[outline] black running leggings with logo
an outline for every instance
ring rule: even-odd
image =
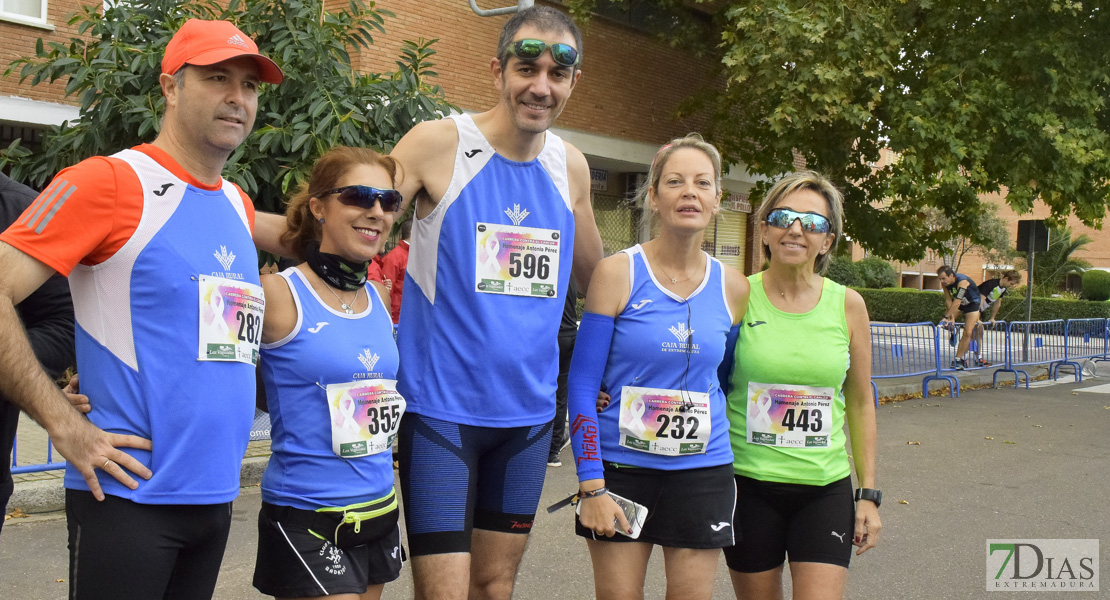
[[[230,502],[213,505],[147,505],[109,495],[101,502],[96,501],[90,492],[66,489],[66,505],[70,559],[70,600],[95,600],[113,598],[135,600],[174,599],[212,599],[229,532],[232,506]]]

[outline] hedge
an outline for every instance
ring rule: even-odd
[[[892,288],[896,286],[898,282],[898,274],[888,262],[882,259],[875,257],[867,257],[855,263],[856,268],[863,280],[863,285],[869,288],[881,289],[886,288]]]
[[[945,314],[944,294],[938,291],[922,291],[906,288],[876,289],[854,288],[860,293],[866,303],[871,321],[882,322],[909,323],[927,321],[937,323]],[[1090,318],[1110,318],[1110,302],[1101,302],[1052,298],[1033,297],[1031,312],[1033,321]],[[998,320],[1025,321],[1025,297],[1007,294],[997,316]]]
[[[851,287],[863,287],[867,285],[859,270],[850,258],[841,256],[834,256],[831,260],[825,273],[825,276],[838,283]]]
[[[1110,273],[1103,271],[1091,269],[1083,273],[1082,278],[1082,287],[1084,299],[1095,301],[1103,301],[1110,300]]]

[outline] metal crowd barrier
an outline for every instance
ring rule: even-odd
[[[998,387],[1001,373],[1013,373],[1016,387],[1023,375],[1028,389],[1029,375],[1023,367],[1046,364],[1054,380],[1059,377],[1061,367],[1071,368],[1077,381],[1082,381],[1082,366],[1079,360],[1110,361],[1110,319],[1074,319],[1030,322],[1009,322],[979,323],[969,346],[968,364],[958,366],[955,361],[956,353],[964,328],[961,324],[941,326],[926,322],[910,324],[871,324],[872,346],[872,388],[876,403],[878,398],[876,379],[922,376],[922,394],[927,397],[930,383],[934,381],[948,382],[951,397],[960,397],[960,383],[954,372],[961,370],[971,371],[993,369],[993,386]]]
[[[66,464],[64,460],[55,461],[53,455],[53,447],[48,438],[47,443],[47,462],[42,464],[37,464],[18,466],[18,442],[14,443],[11,458],[11,471],[12,475],[40,472],[63,468]]]
[[[991,323],[978,322],[969,345],[969,359],[967,363],[958,368],[955,361],[958,347],[962,336],[966,335],[963,325],[959,324],[938,328],[938,367],[941,372],[953,372],[958,370],[975,371],[998,366],[1005,363],[1006,341],[1006,321],[998,321]]]
[[[878,406],[878,392],[875,380],[880,379],[926,375],[922,385],[923,394],[927,396],[929,382],[938,378],[949,382],[958,395],[958,382],[955,377],[941,375],[938,369],[937,359],[938,351],[938,327],[930,321],[910,324],[871,323],[872,372],[871,379],[874,401]]]
[[[1050,375],[1053,371],[1051,364],[1065,361],[1065,342],[1066,320],[1051,320],[1050,321],[1010,322],[1006,332],[1006,361],[1003,368],[996,370],[993,377],[993,384],[997,387],[999,373],[1013,373],[1015,387],[1019,385],[1020,375],[1024,376],[1027,390],[1029,383],[1029,374],[1022,367],[1045,364],[1050,366]]]
[[[1071,367],[1076,381],[1082,381],[1082,365],[1075,361],[1083,359],[1106,359],[1108,350],[1107,319],[1074,319],[1066,321],[1064,337],[1064,358],[1060,361],[1050,364],[1050,373],[1055,381],[1061,367]]]

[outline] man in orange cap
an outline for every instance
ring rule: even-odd
[[[82,598],[212,597],[230,526],[231,502],[238,494],[240,461],[245,451],[253,416],[254,378],[264,305],[251,236],[253,204],[238,187],[220,177],[225,163],[253,128],[260,82],[281,83],[282,71],[230,22],[188,20],[167,45],[159,80],[166,106],[162,129],[154,141],[104,157],[94,157],[61,171],[16,222],[0,235],[0,391],[47,429],[56,447],[68,461],[65,479],[70,558],[70,596]],[[54,272],[69,276],[76,317],[76,345],[82,392],[93,406],[87,420],[78,413],[36,362],[13,309]]]

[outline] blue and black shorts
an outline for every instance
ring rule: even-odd
[[[526,534],[531,531],[542,490],[551,435],[551,423],[511,428],[498,428],[463,425],[408,412],[402,420],[398,438],[399,472],[410,553],[415,556],[470,551],[471,537],[474,528],[491,531]]]

